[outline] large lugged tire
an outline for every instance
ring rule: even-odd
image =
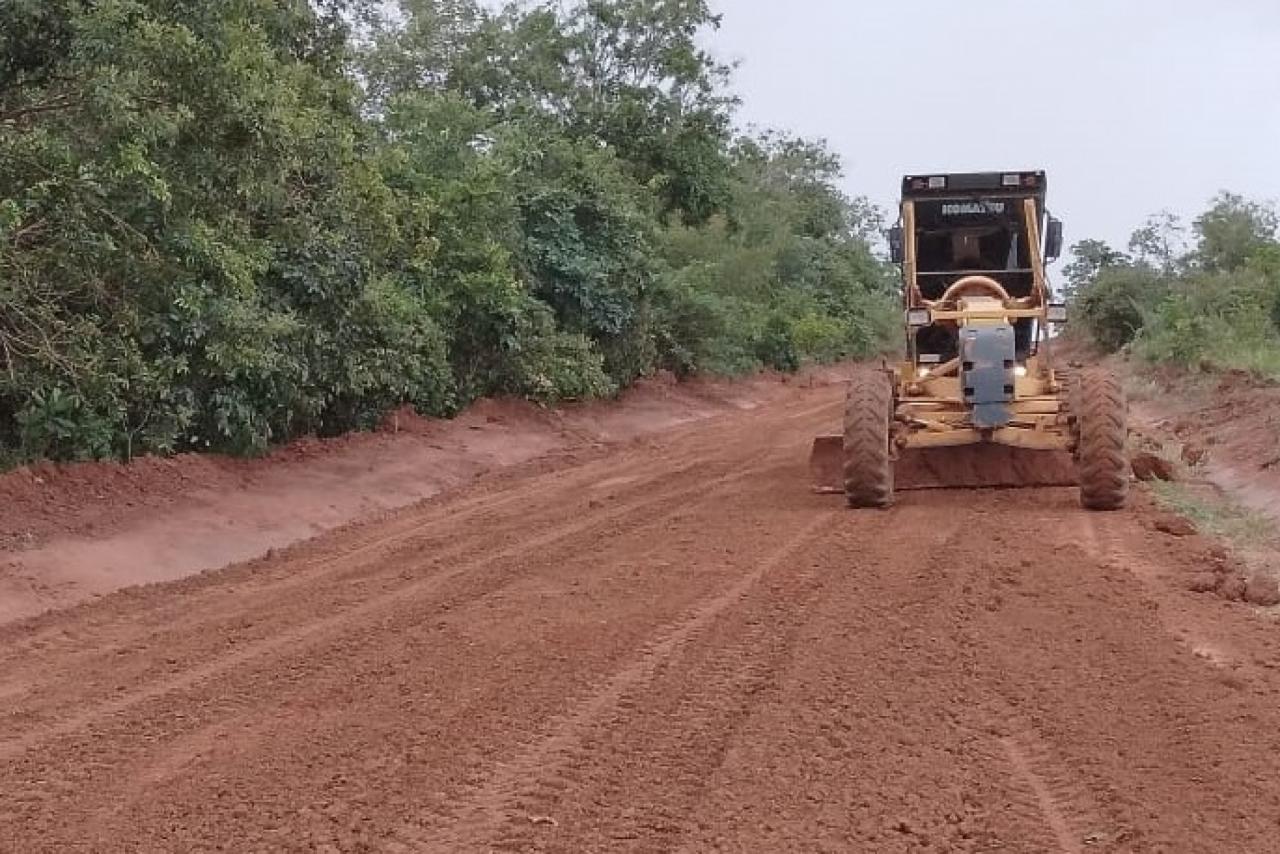
[[[843,451],[843,476],[846,496],[850,506],[858,508],[886,508],[892,504],[894,491],[893,466],[890,453],[891,421],[893,417],[893,389],[889,376],[882,370],[862,369],[855,373],[848,387],[844,420]]]
[[[1089,510],[1115,510],[1125,506],[1129,488],[1129,463],[1126,450],[1127,434],[1127,404],[1123,390],[1115,375],[1105,369],[1091,369],[1080,372],[1073,380],[1074,411],[1078,436],[1077,458],[1081,504]]]

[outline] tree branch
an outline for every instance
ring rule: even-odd
[[[84,100],[80,98],[72,98],[68,96],[56,100],[21,108],[0,112],[0,122],[15,124],[22,120],[40,114],[75,108],[83,104]]]
[[[11,244],[16,248],[22,248],[25,241],[29,238],[35,237],[48,226],[48,218],[40,218],[20,228],[11,234]]]

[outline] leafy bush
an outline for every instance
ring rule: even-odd
[[[1103,268],[1094,280],[1077,293],[1073,305],[1076,316],[1100,346],[1109,351],[1115,351],[1132,341],[1143,327],[1146,317],[1167,293],[1168,286],[1159,273],[1147,268],[1126,266]]]
[[[508,7],[495,13],[470,0],[412,0],[388,15],[382,4],[265,0],[0,3],[0,407],[0,460],[73,459],[208,449],[252,454],[293,436],[367,428],[389,409],[409,402],[423,413],[446,415],[482,395],[513,394],[549,401],[605,396],[655,370],[734,372],[870,354],[887,343],[893,301],[887,268],[868,247],[880,220],[868,204],[838,191],[839,161],[821,144],[772,134],[734,139],[728,68],[698,46],[719,21],[707,3],[657,0]]]
[[[112,449],[113,425],[110,420],[92,409],[79,394],[54,387],[47,391],[37,390],[30,397],[26,404],[15,416],[23,448],[42,456],[69,459],[99,459],[109,456]]]
[[[1182,232],[1177,219],[1167,214],[1154,218],[1160,227],[1149,226],[1136,233],[1131,245],[1150,245],[1162,250],[1142,252],[1139,261],[1098,251],[1107,247],[1098,241],[1085,241],[1086,261],[1078,264],[1079,280],[1074,304],[1077,314],[1098,343],[1112,351],[1133,341],[1135,352],[1149,360],[1199,370],[1242,369],[1264,377],[1280,379],[1280,244],[1276,238],[1277,216],[1270,207],[1226,192],[1215,198],[1210,209],[1193,223],[1199,243],[1179,257],[1166,250],[1177,241],[1160,238]]]
[[[1196,369],[1243,369],[1262,376],[1280,377],[1280,333],[1272,324],[1268,309],[1274,307],[1274,287],[1264,276],[1254,271],[1240,270],[1232,273],[1190,275],[1161,303],[1148,320],[1138,342],[1138,352],[1148,359]]]

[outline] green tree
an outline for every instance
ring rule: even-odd
[[[0,378],[0,436],[26,454],[94,455],[192,447],[252,450],[302,431],[335,431],[370,422],[387,404],[409,399],[429,410],[446,407],[450,398],[444,334],[381,267],[399,241],[397,200],[366,162],[368,135],[356,111],[357,88],[346,75],[346,29],[338,9],[319,13],[306,3],[265,0],[171,3],[118,0],[68,3],[4,5],[5,56],[21,58],[8,66],[0,100],[6,132],[0,136],[0,207],[9,239],[0,243],[4,368]],[[70,433],[110,439],[48,445],[40,421],[53,399],[61,422],[75,422]]]
[[[394,6],[375,9],[365,16],[368,32],[356,53],[360,74],[363,80],[367,107],[373,112],[383,112],[394,97],[413,93],[457,91],[459,69],[469,56],[488,21],[480,4],[472,0],[399,0]]]
[[[733,147],[734,181],[728,212],[702,229],[671,228],[664,254],[674,271],[666,281],[678,312],[705,325],[704,341],[697,340],[699,325],[683,322],[667,345],[675,366],[749,367],[760,363],[787,370],[802,361],[872,353],[888,348],[899,334],[892,269],[873,255],[869,239],[883,221],[877,211],[863,199],[849,199],[836,188],[840,164],[825,145],[777,134],[740,138]]]
[[[1167,283],[1159,274],[1147,267],[1123,266],[1104,267],[1092,282],[1076,296],[1074,307],[1078,318],[1090,332],[1097,343],[1109,351],[1117,350],[1132,341],[1142,329],[1146,319],[1168,292]]]
[[[890,275],[870,247],[881,222],[872,205],[839,192],[839,160],[822,144],[773,134],[734,140],[728,68],[701,46],[720,23],[704,0],[629,0],[511,5],[497,12],[476,0],[404,0],[391,11],[377,0],[13,0],[0,6],[0,457],[88,457],[209,448],[251,453],[300,433],[331,433],[374,424],[387,409],[406,403],[442,415],[483,394],[517,394],[548,401],[605,395],[655,369],[737,371],[869,353],[882,346],[895,321]]]
[[[513,5],[485,21],[448,76],[449,83],[478,105],[509,121],[542,120],[570,137],[613,148],[638,182],[652,190],[664,214],[675,214],[702,223],[724,203],[729,173],[725,150],[731,134],[731,112],[736,100],[725,91],[731,70],[698,45],[699,37],[718,28],[720,20],[703,0],[586,0],[570,4],[544,3],[527,10]]]
[[[1274,242],[1280,221],[1274,208],[1268,204],[1247,199],[1242,196],[1224,191],[1214,198],[1209,209],[1195,220],[1193,227],[1198,239],[1195,257],[1200,267],[1208,271],[1226,271],[1239,269],[1245,265],[1252,254]]]
[[[1158,214],[1136,232],[1130,245],[1138,259],[1132,264],[1095,265],[1099,269],[1082,287],[1075,300],[1076,313],[1097,343],[1110,350],[1132,344],[1135,353],[1148,360],[1195,370],[1244,370],[1263,377],[1280,378],[1280,243],[1276,239],[1276,218],[1269,206],[1245,200],[1237,194],[1221,193],[1209,209],[1194,221],[1199,245],[1190,253],[1181,252],[1181,229],[1175,216]],[[1105,254],[1096,250],[1089,255],[1095,260]]]
[[[1182,262],[1187,250],[1186,231],[1179,217],[1168,211],[1162,211],[1148,217],[1147,221],[1131,235],[1128,246],[1129,252],[1136,263],[1152,267],[1167,275],[1174,273]]]
[[[1093,283],[1102,271],[1111,268],[1131,266],[1132,262],[1130,256],[1113,248],[1105,242],[1097,239],[1086,239],[1071,245],[1072,261],[1065,266],[1064,271],[1067,281],[1063,291],[1068,299],[1075,298]]]

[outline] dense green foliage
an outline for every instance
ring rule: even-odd
[[[1066,269],[1077,315],[1096,342],[1109,351],[1129,347],[1146,359],[1202,370],[1239,369],[1270,379],[1280,379],[1280,238],[1276,213],[1267,205],[1223,192],[1192,225],[1193,241],[1188,247],[1181,224],[1170,214],[1156,215],[1132,236],[1128,253],[1115,250],[1098,240],[1084,241],[1073,248],[1076,259]]]
[[[869,251],[874,211],[836,190],[840,164],[822,145],[780,136],[740,137],[733,131],[728,69],[698,46],[719,23],[704,0],[589,0],[489,11],[470,0],[404,0],[393,16],[367,0],[10,0],[0,6],[0,457],[90,458],[206,447],[250,453],[302,432],[326,434],[371,425],[390,408],[408,402],[424,413],[446,414],[480,395],[506,393],[548,401],[606,395],[655,370],[733,372],[871,353],[893,326],[886,266]]]

